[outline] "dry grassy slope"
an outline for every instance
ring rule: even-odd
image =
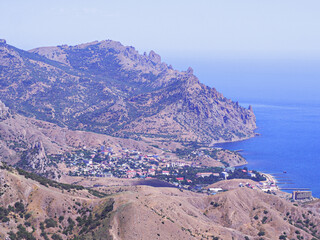
[[[227,163],[230,167],[241,166],[247,164],[247,162],[245,158],[238,153],[236,152],[225,149],[218,149],[220,150],[216,150],[215,155],[212,156],[204,155],[194,158],[194,161],[198,161],[204,166],[220,167],[224,167],[223,163]],[[202,149],[206,150],[205,148]]]
[[[304,220],[308,219],[315,224],[316,228],[319,232],[320,226],[319,225],[320,221],[319,214],[309,214],[306,208],[298,207],[276,196],[267,194],[260,191],[246,188],[239,188],[220,193],[214,196],[209,196],[188,192],[181,192],[176,189],[144,187],[139,188],[138,192],[126,193],[121,194],[117,199],[117,210],[113,222],[112,232],[115,239],[205,239],[208,237],[215,236],[221,239],[244,239],[246,235],[251,239],[261,239],[257,234],[261,231],[266,232],[262,239],[278,239],[285,231],[289,239],[297,239],[296,230],[300,231],[300,235],[307,239],[312,239],[313,236],[306,232],[289,224],[288,219],[291,218],[295,223],[299,219]],[[264,217],[266,217],[265,223],[261,223]],[[258,220],[253,219],[257,214]],[[214,206],[215,202],[219,206]]]
[[[310,203],[311,202],[303,203],[302,206],[308,209],[314,213],[319,214],[320,214],[320,199],[318,199],[314,201]]]
[[[320,220],[319,215],[315,215],[308,213],[307,209],[297,207],[290,203],[275,196],[264,193],[258,190],[253,190],[245,188],[241,188],[217,195],[213,198],[215,202],[219,203],[222,206],[215,208],[211,206],[206,209],[207,216],[214,222],[216,221],[224,227],[231,228],[242,232],[247,235],[254,236],[260,231],[264,231],[266,233],[265,238],[272,239],[278,239],[280,235],[285,231],[290,239],[295,238],[297,234],[295,233],[296,229],[300,231],[302,236],[306,239],[310,239],[313,237],[310,234],[289,224],[288,220],[283,220],[290,217],[296,223],[299,219],[304,221],[303,213],[311,222],[315,224],[317,230],[319,231],[319,227]],[[265,225],[261,222],[264,217],[266,217]],[[254,216],[258,216],[258,220],[254,220]],[[290,214],[286,216],[288,212]]]
[[[221,188],[227,190],[239,189],[238,188],[240,183],[244,184],[248,183],[254,186],[258,183],[250,179],[233,179],[231,180],[226,180],[217,182],[213,184],[207,186],[206,188]]]
[[[289,239],[297,239],[297,229],[305,239],[312,239],[310,234],[289,224],[285,217],[297,223],[299,218],[304,221],[308,218],[319,232],[320,224],[319,213],[311,213],[307,211],[313,207],[317,207],[317,203],[309,203],[307,208],[295,206],[291,203],[272,195],[267,194],[260,191],[244,188],[237,188],[212,196],[186,191],[182,192],[173,188],[156,188],[145,186],[132,186],[128,183],[121,182],[120,185],[127,184],[126,191],[111,195],[115,202],[110,217],[102,221],[100,225],[92,230],[92,234],[80,235],[85,239],[210,239],[214,236],[224,239],[244,239],[246,235],[251,239],[261,239],[257,236],[259,231],[265,231],[264,239],[278,239],[283,232],[287,234]],[[0,170],[1,190],[3,194],[0,199],[0,204],[5,207],[21,200],[25,204],[27,212],[31,214],[30,222],[36,229],[34,235],[39,239],[43,239],[40,235],[39,223],[50,217],[57,220],[60,215],[65,218],[61,224],[62,230],[68,226],[67,218],[71,217],[76,223],[75,217],[80,216],[77,210],[85,208],[93,209],[93,213],[99,211],[110,198],[97,199],[85,190],[80,190],[67,192],[55,188],[42,186],[37,182],[23,177],[14,172],[9,172],[5,170]],[[25,222],[16,213],[16,223],[12,218],[8,225],[0,224],[1,238],[10,230],[16,231],[17,225]],[[49,235],[55,232],[59,232],[59,228],[48,228],[45,230]],[[77,235],[80,229],[75,225],[73,233]],[[110,187],[115,188],[117,184],[112,180]],[[70,239],[72,235],[68,237],[59,233],[64,239]],[[105,182],[105,189],[108,189],[108,182]],[[267,217],[264,224],[262,222],[263,217]],[[81,203],[81,208],[74,203]],[[227,183],[232,185],[231,180]],[[259,216],[256,221],[255,216]],[[31,227],[27,230],[31,232]]]
[[[222,150],[217,152],[217,159],[219,159],[223,161],[228,163],[231,166],[239,166],[247,164],[247,162],[244,157],[242,157],[239,153],[230,151],[231,150]]]
[[[63,228],[48,228],[44,231],[49,234],[58,232],[59,229],[63,229],[69,225],[67,220],[69,217],[75,221],[76,217],[80,216],[77,209],[90,208],[93,212],[100,208],[105,202],[110,200],[108,198],[102,199],[95,197],[86,190],[72,190],[70,191],[62,190],[52,187],[46,187],[31,179],[27,179],[16,172],[15,171],[11,172],[2,169],[0,172],[0,190],[2,194],[0,201],[0,206],[7,208],[9,205],[13,206],[15,202],[22,201],[26,208],[26,212],[32,214],[28,221],[36,229],[34,235],[38,239],[44,239],[39,235],[41,234],[40,225],[45,219],[52,218],[58,222],[59,216],[64,216],[64,220],[59,225]],[[0,239],[3,239],[9,231],[16,231],[19,224],[24,225],[25,220],[17,215],[19,214],[9,214],[10,221],[7,225],[6,223],[0,225]],[[65,239],[67,239],[65,235],[59,234]],[[76,202],[81,204],[81,207],[76,204]],[[30,233],[32,228],[27,228]],[[78,231],[75,227],[75,233]]]

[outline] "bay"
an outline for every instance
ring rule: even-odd
[[[234,101],[239,101],[241,105],[247,107],[251,103],[257,120],[257,132],[260,136],[243,141],[216,145],[228,149],[235,150],[244,149],[241,153],[248,161],[247,167],[268,173],[274,173],[280,182],[290,182],[290,184],[280,184],[281,188],[310,188],[316,197],[320,197],[320,81],[320,67],[319,69],[320,59],[287,58],[285,57],[277,59],[212,59],[200,57],[196,58],[173,59],[169,61],[182,70],[190,66],[195,69],[195,73],[203,83],[215,88]]]
[[[320,197],[320,105],[305,103],[288,103],[274,104],[259,102],[252,104],[257,120],[258,129],[255,131],[261,134],[260,136],[243,141],[220,144],[215,145],[232,150],[237,150],[242,149],[241,154],[247,159],[248,163],[247,167],[250,169],[255,169],[263,172],[275,174],[279,181],[284,182],[290,182],[279,187],[288,188],[311,188],[314,197]],[[244,102],[242,105],[247,106]]]

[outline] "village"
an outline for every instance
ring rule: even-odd
[[[110,177],[136,179],[156,179],[161,180],[183,189],[214,194],[224,190],[217,188],[207,189],[206,186],[222,180],[238,178],[241,179],[250,179],[256,181],[257,185],[246,184],[246,182],[239,184],[239,187],[246,187],[259,189],[266,192],[274,193],[277,188],[274,179],[270,180],[260,173],[256,171],[245,168],[223,167],[211,167],[203,166],[197,162],[189,159],[175,158],[166,151],[159,155],[149,154],[145,154],[136,150],[132,150],[125,148],[118,148],[116,149],[102,145],[94,149],[88,149],[84,148],[64,155],[60,159],[66,166],[69,170],[68,175],[73,176],[96,177]]]

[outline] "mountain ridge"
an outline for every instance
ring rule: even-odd
[[[191,68],[184,72],[179,72],[161,61],[161,57],[153,51],[148,54],[141,55],[132,47],[127,47],[118,42],[108,40],[72,46],[65,45],[54,47],[39,48],[28,51],[17,49],[5,43],[0,44],[1,87],[0,96],[1,100],[12,109],[27,116],[31,116],[77,130],[81,130],[97,132],[115,136],[132,138],[137,140],[152,139],[163,141],[201,142],[207,144],[218,142],[241,140],[255,135],[254,131],[256,127],[254,114],[251,108],[246,110],[238,104],[227,99],[213,88],[203,85],[194,74]]]

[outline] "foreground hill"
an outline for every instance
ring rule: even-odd
[[[310,211],[317,206],[318,202],[310,203],[303,207],[284,200],[279,197],[248,188],[237,188],[212,196],[186,191],[182,192],[175,188],[156,188],[145,186],[133,186],[131,180],[122,180],[117,184],[117,179],[110,179],[110,188],[106,178],[103,186],[99,187],[100,192],[84,188],[80,186],[57,183],[22,171],[18,172],[1,164],[0,175],[1,206],[0,211],[0,216],[2,223],[0,227],[0,239],[10,235],[11,239],[280,239],[319,239],[320,222],[319,213]],[[112,188],[116,193],[106,196],[102,191],[108,191]]]
[[[84,239],[89,231],[97,228],[99,224],[108,222],[109,214],[113,208],[113,199],[94,191],[85,189],[80,186],[64,184],[59,183],[19,170],[19,172],[0,163],[0,192],[1,196],[0,201],[0,218],[1,222],[0,227],[0,239],[4,239],[9,235],[11,240],[15,240],[26,239],[30,240],[41,239],[72,239],[75,234],[81,233]],[[84,223],[82,227],[79,226],[80,217]],[[105,232],[108,237],[108,227]],[[99,215],[99,219],[95,218]]]
[[[187,72],[179,72],[161,61],[161,57],[152,51],[148,54],[141,55],[132,47],[126,47],[117,42],[108,40],[100,42],[95,42],[73,46],[64,46],[40,48],[27,52],[8,45],[3,40],[0,44],[0,97],[3,102],[12,109],[21,113],[26,116],[31,116],[74,129],[91,131],[142,140],[153,138],[162,141],[168,141],[201,142],[207,144],[218,142],[238,140],[254,136],[255,118],[251,108],[248,110],[229,100],[215,90],[200,83],[190,67]]]

